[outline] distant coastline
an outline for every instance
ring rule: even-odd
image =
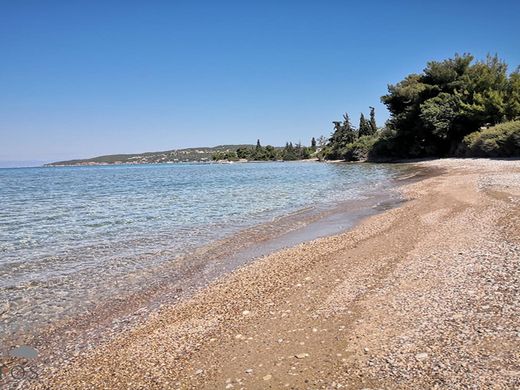
[[[130,154],[120,154],[106,155],[83,159],[76,159],[52,162],[43,165],[47,167],[66,166],[88,166],[103,165],[142,164],[165,163],[192,162],[210,162],[213,155],[217,152],[227,152],[242,147],[252,147],[252,145],[219,145],[214,147],[199,147],[180,149],[174,149],[165,151],[149,152]]]
[[[229,163],[238,162],[243,163],[247,162],[290,161],[316,160],[320,149],[316,147],[316,142],[313,137],[310,147],[304,146],[300,143],[294,145],[290,141],[284,147],[262,146],[259,139],[256,145],[248,144],[242,144],[220,145],[212,147],[198,147],[155,152],[149,152],[133,154],[120,154],[106,155],[85,159],[77,159],[53,162],[44,164],[45,167],[80,166],[128,165],[149,164],[199,163]]]

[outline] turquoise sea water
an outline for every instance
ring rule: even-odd
[[[370,192],[384,191],[400,170],[390,165],[350,164],[328,164],[308,162],[288,163],[132,165],[84,167],[0,169],[0,313],[5,334],[47,325],[61,316],[72,315],[92,303],[138,287],[140,273],[150,274],[154,268],[174,261],[198,248],[256,225],[269,223],[279,217],[302,210],[325,209],[345,200],[362,199]]]

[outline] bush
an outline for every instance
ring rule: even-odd
[[[368,159],[369,154],[371,151],[378,138],[377,136],[373,135],[365,135],[367,136],[362,136],[353,142],[349,144],[341,150],[341,155],[345,160],[350,161],[363,161]]]
[[[512,121],[503,123],[487,129],[471,133],[464,138],[458,148],[457,155],[465,157],[520,157],[520,121]]]
[[[212,159],[215,161],[222,161],[226,160],[227,161],[237,161],[238,159],[237,153],[234,151],[218,151],[213,154]]]
[[[403,158],[411,148],[409,146],[402,138],[400,139],[396,131],[388,128],[384,128],[376,139],[368,155],[368,160],[375,162],[385,162]]]

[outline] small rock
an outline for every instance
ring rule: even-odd
[[[423,352],[424,353],[419,353],[415,355],[415,358],[419,361],[420,361],[424,360],[428,358],[428,354]]]
[[[294,356],[298,359],[302,359],[309,356],[309,354],[307,353],[301,353],[297,354]]]
[[[245,310],[241,313],[245,316],[246,316],[250,314],[250,311],[249,310]]]
[[[253,372],[253,369],[249,368],[250,369],[247,369],[246,368],[245,373],[250,374]]]
[[[272,377],[272,375],[268,374],[264,376],[263,379],[265,381],[267,381],[271,379]]]
[[[198,375],[202,374],[204,372],[203,369],[199,369],[195,371],[195,374]]]
[[[0,315],[1,315],[8,312],[10,308],[10,305],[8,301],[7,300],[3,300],[1,301],[0,302]]]

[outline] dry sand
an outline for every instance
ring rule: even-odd
[[[405,186],[402,191],[409,200],[400,207],[366,219],[354,229],[337,236],[320,239],[269,255],[224,277],[185,302],[162,310],[142,325],[120,335],[107,344],[74,359],[54,373],[44,373],[33,387],[59,389],[329,389],[337,388],[354,389],[486,388],[509,389],[520,388],[520,161],[460,160],[451,159],[417,163],[422,166],[443,168],[442,174]]]

